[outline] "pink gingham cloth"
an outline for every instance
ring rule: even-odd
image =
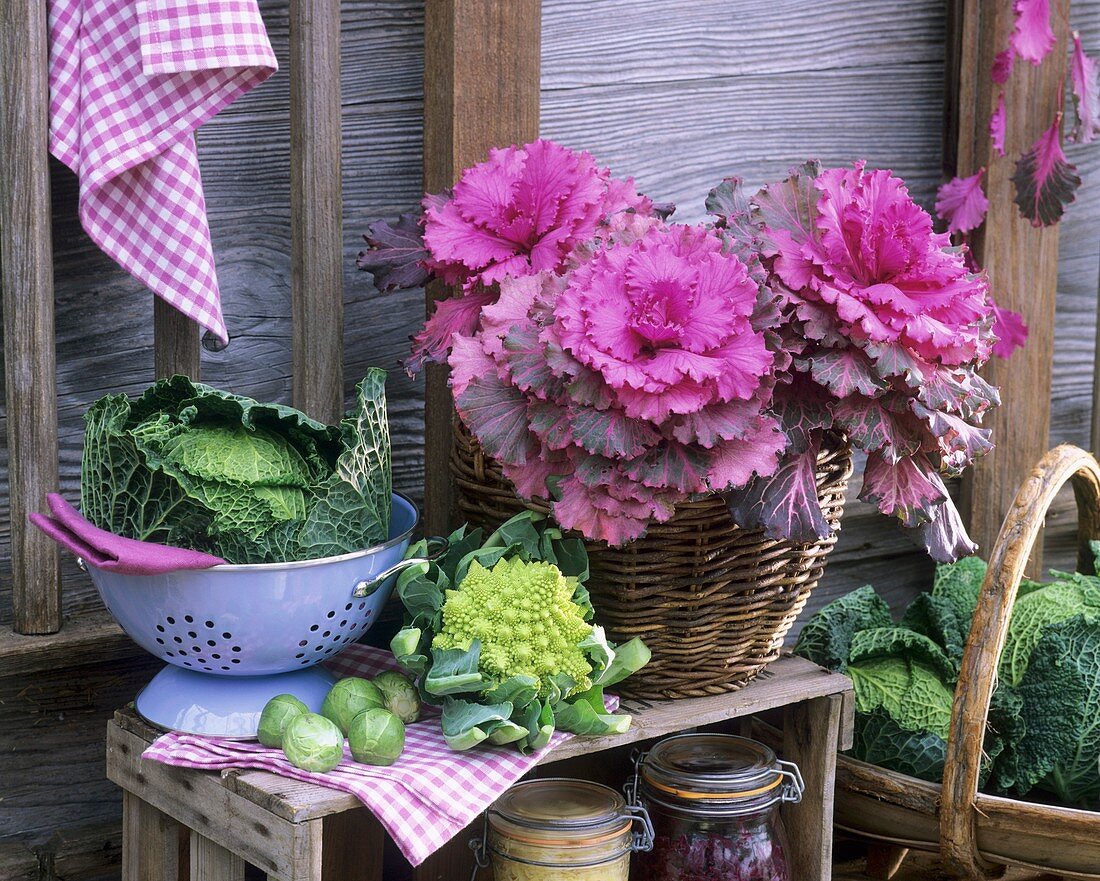
[[[412,865],[418,865],[475,820],[494,800],[535,766],[546,753],[574,736],[557,731],[545,749],[524,757],[513,746],[480,746],[459,753],[449,749],[442,736],[438,712],[431,712],[417,723],[407,726],[405,751],[393,766],[377,767],[353,762],[345,744],[345,760],[330,773],[316,773],[299,770],[287,761],[281,750],[266,748],[258,744],[174,733],[163,735],[145,750],[142,757],[172,765],[209,770],[255,768],[351,793],[374,813]],[[326,665],[335,675],[371,677],[386,669],[399,669],[388,651],[355,643]],[[617,708],[618,698],[607,697],[609,712]]]
[[[84,230],[101,249],[163,299],[227,342],[193,131],[236,98],[267,79],[278,67],[255,0],[49,0],[50,151],[77,174],[80,182],[79,213]]]

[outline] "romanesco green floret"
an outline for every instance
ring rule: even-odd
[[[564,576],[556,566],[545,562],[524,562],[518,558],[502,558],[489,570],[474,560],[457,590],[447,590],[443,610],[443,628],[434,637],[432,646],[439,649],[468,649],[475,638],[481,642],[479,669],[487,678],[500,682],[517,675],[529,675],[540,679],[540,695],[549,693],[549,676],[563,672],[577,682],[576,692],[590,689],[592,668],[579,645],[594,629],[584,618],[582,610],[573,600],[577,579]]]

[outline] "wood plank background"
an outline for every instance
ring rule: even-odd
[[[705,191],[725,174],[738,173],[756,185],[808,156],[839,164],[860,156],[904,175],[917,199],[929,206],[940,178],[945,8],[944,0],[823,0],[812,5],[788,0],[693,0],[602,0],[598,3],[543,0],[542,133],[593,153],[620,174],[632,174],[653,197],[677,201],[683,221],[700,220]],[[342,9],[344,332],[345,396],[370,364],[393,367],[389,385],[396,486],[419,499],[425,470],[445,465],[421,460],[423,387],[395,366],[423,317],[422,291],[381,298],[353,262],[368,221],[411,209],[422,190],[423,3],[418,0],[343,0]],[[198,137],[225,312],[233,340],[224,352],[202,352],[203,380],[264,399],[291,400],[291,360],[288,18],[287,0],[260,0],[282,71],[206,125]],[[0,837],[42,841],[59,825],[103,822],[119,815],[118,793],[102,778],[102,724],[153,672],[150,664],[104,664],[89,656],[79,676],[0,676]],[[81,231],[76,215],[77,183],[67,170],[52,162],[62,489],[76,500],[83,410],[107,391],[139,392],[153,376],[153,321],[149,294],[98,251]],[[1062,226],[1050,442],[1088,443],[1100,244],[1100,151],[1068,146],[1086,184]],[[927,584],[930,566],[899,529],[854,502],[815,604],[872,581],[898,605]],[[5,445],[0,451],[0,627],[12,620]],[[89,582],[64,558],[64,609],[69,616],[100,607]],[[1048,531],[1048,564],[1070,566],[1072,516],[1062,507]],[[1100,53],[1100,0],[1074,2],[1073,20],[1091,51]],[[62,765],[61,750],[71,751],[78,766]],[[73,804],[59,821],[57,804]]]

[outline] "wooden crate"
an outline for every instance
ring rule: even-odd
[[[243,881],[247,863],[278,881],[456,881],[468,878],[474,864],[468,843],[473,827],[415,869],[402,859],[373,816],[352,795],[259,771],[206,772],[169,766],[140,758],[143,751],[159,734],[128,708],[117,712],[107,728],[107,774],[124,792],[122,881],[175,881],[182,876],[195,881]],[[724,728],[768,710],[782,712],[782,755],[800,766],[807,786],[802,803],[783,807],[799,881],[827,881],[831,878],[833,786],[837,750],[851,746],[853,701],[850,681],[799,658],[783,657],[740,691],[720,696],[664,702],[624,701],[623,709],[635,717],[631,730],[622,735],[572,739],[547,755],[534,772],[575,775],[578,763],[599,756],[594,776],[606,778],[615,764],[606,760],[631,745],[701,726]]]

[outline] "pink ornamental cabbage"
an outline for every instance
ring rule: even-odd
[[[774,476],[756,479],[747,489],[729,494],[731,511],[742,526],[762,526],[771,536],[807,540],[827,536],[829,527],[816,503],[813,483],[817,456],[830,433],[839,433],[868,454],[861,497],[910,526],[919,527],[928,550],[936,560],[950,560],[973,549],[939,475],[956,473],[990,448],[989,432],[978,427],[983,413],[998,402],[996,391],[977,376],[976,369],[989,358],[994,341],[992,306],[985,277],[968,269],[963,249],[951,247],[948,235],[934,233],[930,216],[912,200],[902,182],[887,171],[867,170],[862,162],[851,168],[823,169],[812,162],[746,201],[736,180],[726,181],[707,202],[734,248],[758,248],[772,288],[779,294],[785,319],[783,345],[795,355],[792,368],[775,389],[772,409],[780,418],[790,446]]]
[[[545,272],[559,274],[575,262],[574,253],[622,224],[619,215],[628,214],[656,221],[653,202],[636,192],[632,181],[615,179],[586,152],[575,152],[550,140],[539,140],[523,146],[494,149],[486,161],[466,169],[450,193],[425,196],[420,217],[405,216],[396,227],[376,222],[365,237],[371,248],[359,255],[359,267],[373,271],[379,288],[405,287],[435,278],[462,289],[459,295],[441,302],[415,339],[409,369],[417,370],[424,360],[442,360],[455,335],[470,336],[475,330],[482,308],[495,300],[500,281]],[[419,249],[410,245],[413,229],[420,230]]]
[[[484,309],[481,329],[471,340],[457,340],[451,354],[452,388],[460,417],[524,497],[553,497],[553,513],[561,525],[616,546],[643,535],[650,523],[669,520],[677,504],[699,494],[744,486],[756,475],[771,475],[786,444],[776,420],[765,413],[777,362],[766,332],[779,316],[740,260],[712,233],[700,227],[670,226],[595,250],[590,259],[562,278],[549,273],[502,281],[499,302]]]

